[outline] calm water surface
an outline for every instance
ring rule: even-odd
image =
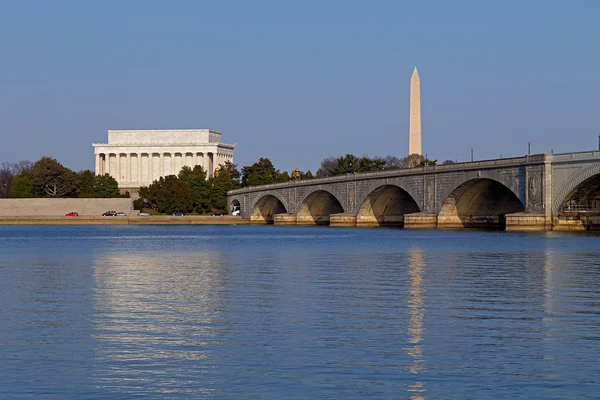
[[[319,399],[365,399],[600,398],[600,236],[550,233],[522,234],[495,232],[231,226],[0,226],[0,398],[36,397],[68,399],[148,397],[152,398]]]

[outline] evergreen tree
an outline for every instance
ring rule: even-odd
[[[13,179],[11,187],[9,196],[12,198],[27,198],[36,197],[32,190],[33,186],[31,173],[27,171],[23,171]]]
[[[200,213],[206,212],[210,209],[211,195],[211,185],[206,179],[206,173],[202,166],[195,166],[193,170],[190,167],[184,166],[179,174],[179,178],[189,186],[193,194],[193,206],[194,210]]]
[[[232,163],[232,162],[228,160],[224,162],[226,163],[220,165],[220,170],[227,170],[231,176],[233,188],[231,189],[235,189],[241,187],[241,174],[239,170],[237,169],[237,165]]]
[[[120,191],[119,193],[118,183],[113,177],[108,174],[103,175],[95,177],[93,192],[99,197],[104,198],[119,197]]]
[[[268,158],[260,158],[259,161],[249,166],[244,166],[242,170],[241,186],[255,186],[274,183],[277,181],[278,172]]]
[[[141,187],[139,194],[142,201],[135,205],[148,205],[152,208],[162,213],[166,213],[170,214],[177,211],[189,212],[193,210],[193,192],[187,183],[173,175],[160,178],[147,187]]]
[[[77,193],[78,197],[82,198],[99,197],[95,191],[95,176],[93,172],[89,170],[80,171],[77,175]]]
[[[212,180],[212,185],[210,193],[211,205],[213,208],[224,212],[227,208],[227,192],[233,188],[233,181],[229,171],[225,169],[220,171],[218,175]]]

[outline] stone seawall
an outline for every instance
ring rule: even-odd
[[[131,198],[28,198],[26,199],[0,199],[0,217],[25,216],[63,216],[70,212],[77,212],[81,216],[100,216],[107,211],[122,211],[128,214],[133,208]]]
[[[248,224],[249,221],[238,216],[224,216],[220,217],[204,216],[186,216],[182,217],[166,216],[150,216],[140,217],[136,216],[118,217],[90,217],[40,216],[0,217],[0,225],[239,225]]]

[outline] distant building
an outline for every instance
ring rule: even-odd
[[[194,130],[108,130],[108,144],[93,144],[95,156],[95,175],[102,175],[107,173],[115,178],[119,184],[119,188],[136,190],[141,186],[147,186],[159,178],[170,175],[177,175],[183,166],[193,167],[199,165],[203,167],[209,178],[214,175],[215,168],[226,161],[233,161],[235,145],[221,143],[221,133],[207,129],[198,129]]]

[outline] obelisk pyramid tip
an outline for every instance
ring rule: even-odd
[[[415,77],[415,76],[417,77],[419,76],[417,67],[415,66],[417,65],[415,65],[412,76]]]

